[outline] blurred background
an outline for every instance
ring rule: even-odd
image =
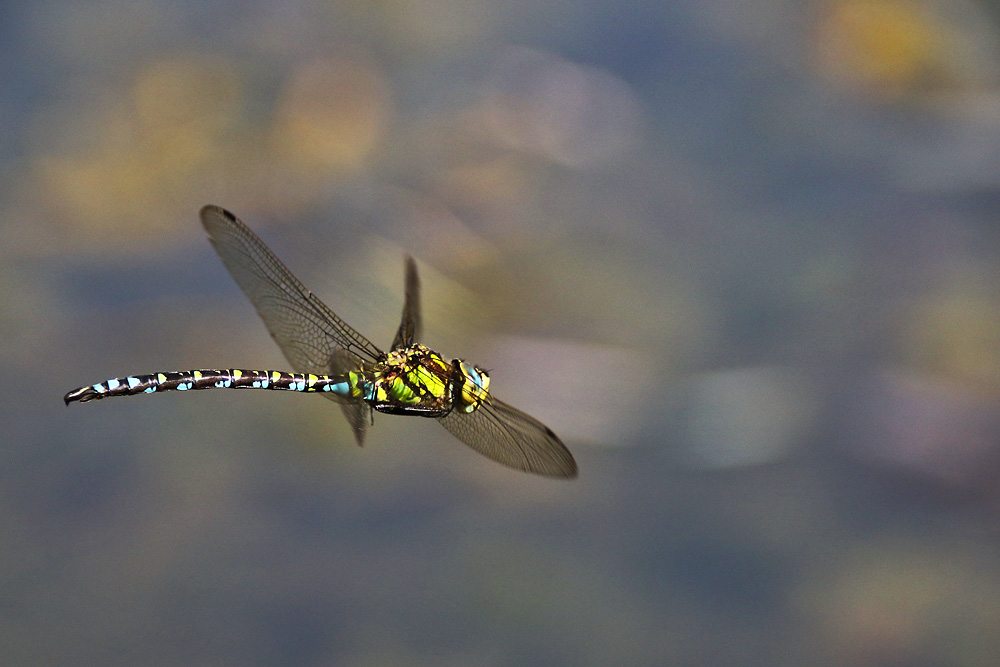
[[[995,0],[692,0],[675,2],[428,0],[203,2],[40,0],[2,5],[0,87],[0,656],[4,665],[794,665],[991,666],[1000,663],[1000,5]],[[196,213],[207,202],[234,210],[339,315],[384,348],[399,325],[404,254],[416,256],[424,283],[425,343],[492,370],[494,392],[549,424],[576,454],[581,478],[567,483],[518,474],[476,455],[431,421],[378,415],[362,450],[335,405],[316,397],[266,392],[177,393],[63,406],[68,390],[126,374],[206,367],[287,368],[279,351],[207,242]]]

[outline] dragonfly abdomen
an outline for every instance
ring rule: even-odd
[[[283,372],[267,370],[226,369],[222,370],[197,370],[137,375],[111,379],[101,383],[76,389],[66,394],[64,400],[67,404],[74,401],[85,402],[113,396],[125,396],[147,393],[224,388],[241,388],[330,393],[347,398],[351,397],[351,388],[347,377]]]

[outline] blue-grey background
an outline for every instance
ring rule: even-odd
[[[1000,51],[998,3],[967,0],[711,0],[668,2],[438,0],[221,2],[39,0],[0,8],[0,662],[7,665],[993,665],[1000,663]],[[582,474],[574,483],[545,480],[507,470],[469,451],[431,421],[377,416],[365,449],[357,449],[337,407],[322,398],[264,392],[211,392],[134,397],[63,407],[67,390],[126,374],[205,367],[286,367],[280,353],[206,241],[196,213],[207,202],[234,210],[342,317],[383,347],[393,338],[402,300],[402,258],[411,252],[423,271],[427,344],[492,369],[495,393],[547,422],[575,452]]]

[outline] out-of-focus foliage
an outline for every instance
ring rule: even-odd
[[[716,0],[695,3],[414,1],[241,3],[42,0],[0,9],[0,193],[0,424],[0,660],[3,664],[478,665],[997,665],[1000,423],[1000,94],[1000,4],[983,0]],[[490,369],[496,394],[548,422],[578,456],[581,479],[567,485],[515,474],[457,446],[432,423],[380,416],[360,451],[334,405],[307,397],[228,392],[117,399],[65,409],[59,397],[70,388],[124,374],[199,367],[283,367],[283,359],[203,238],[196,211],[208,202],[235,210],[343,318],[383,347],[392,339],[402,299],[402,256],[420,261],[428,345]]]

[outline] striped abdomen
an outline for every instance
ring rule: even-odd
[[[347,376],[333,376],[253,370],[229,369],[225,370],[198,370],[149,374],[110,379],[102,383],[76,389],[66,394],[64,400],[67,404],[74,401],[85,402],[112,396],[124,396],[175,390],[179,391],[221,388],[242,388],[297,391],[304,392],[328,392],[347,398],[351,398],[351,388]]]

